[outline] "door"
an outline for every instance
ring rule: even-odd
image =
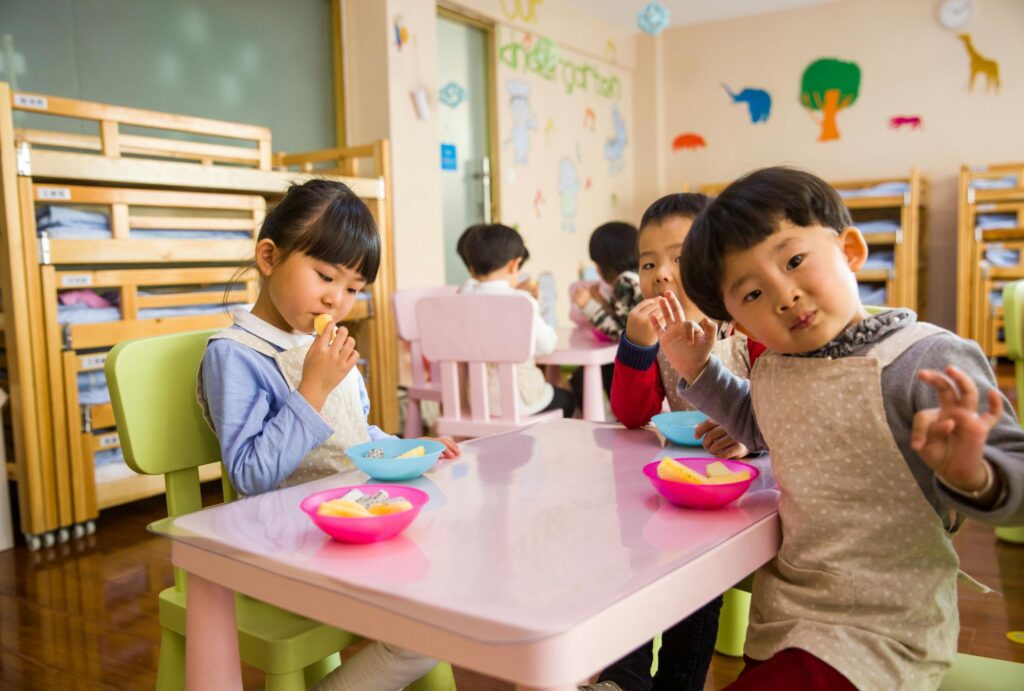
[[[438,18],[438,116],[441,150],[444,235],[445,245],[445,277],[448,284],[462,283],[468,276],[467,270],[455,251],[458,238],[466,228],[474,224],[492,222],[497,192],[491,172],[498,169],[493,154],[493,69],[492,56],[493,28],[448,11],[442,11]]]

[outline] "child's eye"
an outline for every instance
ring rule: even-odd
[[[681,255],[674,257],[674,261],[677,265],[679,263],[681,259]]]
[[[800,265],[803,259],[803,255],[799,254],[792,257],[787,264],[787,269],[793,269]]]
[[[651,270],[654,268],[654,264],[651,262],[646,262],[641,265],[641,269],[644,270]]]
[[[349,288],[348,291],[351,294],[357,295],[361,292],[359,291],[361,290],[353,288]]]
[[[761,292],[760,290],[754,290],[747,294],[743,298],[743,302],[746,303],[753,302],[760,296]]]
[[[321,272],[317,271],[318,276],[324,281],[329,283],[333,281],[333,279],[329,276]]]

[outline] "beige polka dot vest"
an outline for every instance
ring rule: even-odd
[[[755,417],[771,453],[771,463],[781,491],[779,507],[783,539],[777,557],[756,572],[745,654],[761,661],[786,648],[801,648],[829,663],[860,689],[935,689],[956,655],[958,624],[956,584],[959,561],[939,517],[923,495],[893,437],[884,414],[880,372],[914,343],[942,330],[930,324],[912,324],[881,341],[863,356],[834,359],[785,357],[767,352],[756,361],[750,381]]]
[[[359,398],[358,375],[353,370],[329,395],[320,413],[334,429],[334,434],[325,442],[308,453],[302,460],[296,471],[277,486],[282,488],[310,481],[353,468],[352,464],[346,453],[346,449],[353,445],[370,441]],[[228,328],[215,334],[209,340],[229,339],[240,343],[262,354],[273,358],[291,390],[296,390],[301,379],[302,370],[309,345],[279,351],[271,344],[245,330]],[[200,402],[206,413],[207,409],[200,376],[198,390]]]

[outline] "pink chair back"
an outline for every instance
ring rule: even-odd
[[[442,414],[438,421],[438,433],[472,437],[501,432],[562,414],[560,410],[528,417],[521,416],[516,366],[532,358],[534,349],[534,304],[526,295],[466,295],[424,297],[415,306],[422,352],[430,361],[439,363],[442,392]],[[494,366],[497,371],[501,417],[492,416],[488,388],[488,365]],[[462,391],[468,389],[469,415],[463,409]],[[460,369],[465,369],[469,387],[464,386]]]
[[[423,434],[423,423],[420,402],[424,400],[441,401],[440,371],[436,363],[425,364],[420,344],[418,328],[415,311],[416,304],[426,296],[455,294],[457,286],[440,286],[438,287],[405,289],[394,292],[392,298],[397,334],[400,339],[408,343],[410,350],[412,383],[407,390],[407,402],[403,434],[405,438],[414,438]],[[429,365],[430,377],[428,381],[427,370]]]
[[[457,286],[446,286],[406,289],[395,291],[392,296],[397,334],[400,339],[409,343],[412,361],[413,388],[433,388],[440,392],[439,375],[435,366],[431,365],[432,374],[431,381],[427,382],[423,359],[422,350],[419,341],[419,332],[416,317],[416,305],[423,297],[441,295],[455,295]]]

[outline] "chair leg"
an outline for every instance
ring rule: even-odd
[[[296,670],[291,672],[276,674],[266,673],[265,678],[265,691],[306,691],[306,688],[303,670]]]
[[[452,669],[449,663],[445,662],[439,662],[432,670],[409,686],[409,691],[456,691],[456,687]]]
[[[168,629],[163,629],[162,632],[158,665],[156,685],[156,691],[184,691],[185,685],[185,641],[184,637]]]
[[[1024,544],[1024,527],[999,527],[995,529],[995,533],[998,539],[1007,542],[1018,544]]]
[[[715,645],[715,650],[724,655],[735,657],[742,657],[749,614],[751,594],[734,588],[727,591],[724,595],[723,605],[720,614],[720,620],[718,633]]]
[[[405,425],[404,428],[404,437],[407,439],[417,438],[423,435],[423,428],[420,405],[420,400],[409,398],[407,401]]]
[[[305,687],[307,688],[318,682],[329,673],[341,665],[340,653],[334,653],[313,664],[309,665],[303,670]]]

